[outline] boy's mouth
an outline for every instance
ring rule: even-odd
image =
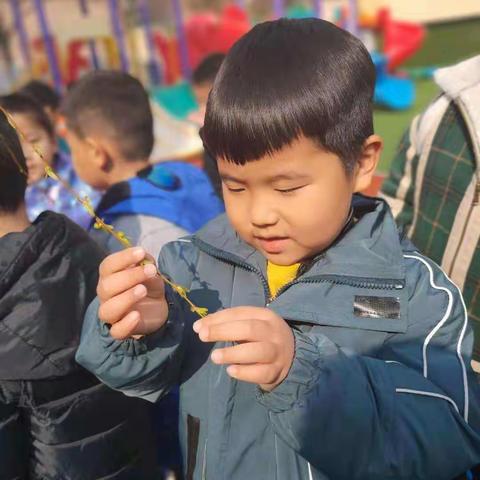
[[[255,237],[255,239],[264,251],[270,254],[278,254],[283,252],[289,239],[288,237]]]

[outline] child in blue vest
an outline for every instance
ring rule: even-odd
[[[386,202],[357,195],[371,183],[383,142],[373,131],[372,106],[376,73],[368,52],[357,38],[325,21],[306,19],[269,22],[256,26],[233,46],[221,67],[209,97],[202,136],[207,148],[218,163],[227,213],[197,233],[163,247],[158,268],[173,281],[187,288],[192,302],[210,311],[203,319],[156,275],[155,265],[143,263],[147,253],[140,247],[111,255],[102,263],[97,297],[87,313],[77,360],[114,388],[155,402],[176,385],[180,385],[180,433],[187,479],[353,480],[420,479],[450,480],[470,469],[480,458],[480,393],[470,365],[473,339],[460,291],[439,268],[399,234]]]
[[[206,175],[198,167],[179,161],[171,161],[151,166],[148,161],[153,145],[153,122],[148,95],[140,82],[129,75],[119,72],[102,71],[88,75],[78,82],[67,95],[64,108],[67,126],[67,139],[71,148],[75,168],[82,179],[93,187],[105,191],[97,209],[97,214],[116,229],[125,233],[133,244],[141,245],[156,257],[163,245],[189,233],[193,233],[223,211],[223,205],[216,195]],[[178,402],[175,393],[165,398],[155,412],[157,429],[160,437],[159,442],[160,464],[179,471],[179,453],[174,450],[178,427]],[[123,246],[114,238],[101,230],[95,230],[92,225],[90,229],[91,236],[109,252],[119,251]]]
[[[145,246],[155,257],[163,245],[188,233],[192,233],[223,211],[223,205],[216,197],[207,176],[197,167],[176,160],[152,166],[148,163],[153,146],[153,121],[148,95],[140,82],[127,74],[111,71],[93,72],[80,80],[67,95],[64,108],[67,126],[67,139],[71,149],[75,168],[81,178],[92,187],[105,191],[97,210],[98,214],[109,224],[124,232],[134,244]],[[116,251],[123,248],[114,238],[102,231],[92,231],[92,236],[110,251]]]

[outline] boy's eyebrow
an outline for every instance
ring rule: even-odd
[[[309,178],[309,176],[305,174],[301,174],[297,172],[291,171],[293,172],[286,172],[270,176],[265,180],[269,183],[273,183],[280,180],[305,180]],[[228,174],[224,174],[220,173],[220,176],[223,181],[229,181],[241,184],[245,184],[246,182],[233,176]]]
[[[301,180],[309,178],[309,175],[305,174],[303,174],[293,171],[289,171],[274,175],[273,175],[267,178],[268,183],[272,183],[279,180],[297,180],[301,179]]]
[[[241,184],[245,184],[246,182],[237,178],[233,176],[228,174],[224,174],[220,173],[220,177],[222,181],[229,181]]]

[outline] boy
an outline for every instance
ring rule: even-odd
[[[139,81],[125,73],[113,71],[98,71],[85,76],[69,91],[63,108],[67,125],[67,140],[71,149],[74,166],[79,176],[94,188],[106,191],[97,209],[99,216],[129,237],[132,242],[142,245],[156,256],[162,245],[178,238],[187,232],[192,233],[223,211],[223,207],[215,195],[206,175],[198,168],[183,162],[165,162],[160,165],[150,166],[149,159],[153,146],[153,118],[147,93]],[[92,231],[92,236],[109,251],[116,251],[122,247],[117,240],[102,231]]]
[[[148,426],[142,401],[125,397],[109,389],[76,363],[74,357],[78,344],[85,310],[95,295],[99,265],[104,256],[103,252],[83,230],[65,217],[54,212],[44,212],[31,224],[28,218],[24,199],[27,183],[27,164],[18,137],[4,115],[0,114],[0,478],[85,479],[151,478],[154,458],[148,440]]]
[[[102,265],[97,300],[89,307],[77,359],[108,384],[129,394],[155,401],[173,385],[180,383],[182,440],[187,478],[232,479],[451,479],[473,466],[480,456],[478,393],[469,365],[472,343],[460,294],[439,268],[399,238],[392,215],[383,201],[351,195],[369,185],[381,151],[381,139],[373,133],[371,104],[375,80],[373,62],[359,40],[325,21],[310,19],[269,22],[255,27],[232,48],[220,70],[209,98],[203,136],[207,148],[218,161],[227,213],[197,234],[166,246],[159,257],[159,269],[177,283],[188,288],[191,301],[210,310],[210,315],[201,320],[158,279],[151,265],[131,267],[146,258],[143,249],[135,248],[109,257]]]

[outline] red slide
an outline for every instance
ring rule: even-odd
[[[419,24],[409,22],[392,20],[389,9],[381,9],[378,16],[380,29],[383,33],[384,43],[384,47],[383,52],[387,59],[387,68],[390,73],[416,52],[422,45],[425,35],[425,30],[423,26]]]

